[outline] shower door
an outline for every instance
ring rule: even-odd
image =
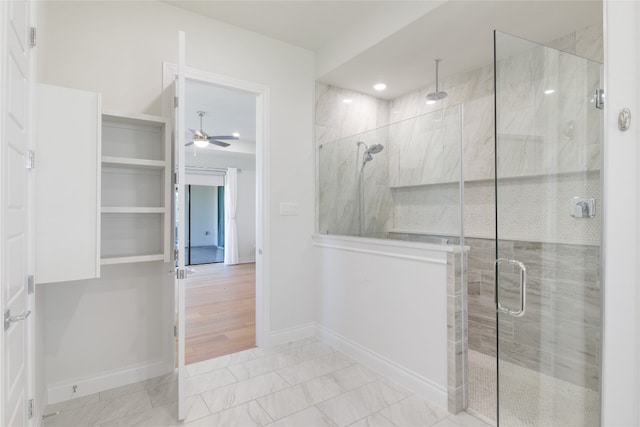
[[[497,32],[495,36],[496,216],[496,276],[498,425],[503,426],[596,426],[600,424],[600,356],[601,324],[600,259],[602,200],[600,185],[601,121],[600,98],[593,95],[600,86],[601,64],[567,53]]]

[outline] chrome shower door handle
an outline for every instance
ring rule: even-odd
[[[496,302],[498,311],[514,317],[521,317],[525,315],[526,301],[526,288],[527,284],[526,267],[522,262],[512,259],[499,258],[494,262],[496,278]],[[518,310],[511,310],[505,307],[503,307],[500,301],[499,290],[499,266],[501,263],[505,263],[517,266],[520,271],[520,306]]]

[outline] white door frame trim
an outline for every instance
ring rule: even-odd
[[[270,317],[270,222],[270,164],[269,160],[270,132],[270,88],[264,85],[202,70],[186,67],[186,79],[248,92],[256,95],[256,243],[256,346],[261,347],[269,347]],[[169,92],[167,90],[171,85],[177,72],[177,64],[163,63],[163,92],[166,98]],[[163,115],[172,119],[171,99],[165,99],[163,103]],[[166,332],[172,335],[172,330]]]
[[[604,111],[603,176],[603,240],[604,264],[602,273],[603,293],[603,315],[601,371],[601,426],[640,425],[640,290],[640,268],[637,261],[640,256],[640,174],[638,168],[640,161],[638,113],[640,109],[640,82],[638,78],[640,67],[640,2],[605,0],[603,4],[604,20],[604,66],[606,102]],[[618,126],[618,114],[625,107],[630,109],[636,120],[627,131],[619,131]]]
[[[4,30],[0,32],[0,130],[4,129],[4,112],[6,107],[5,84],[6,75],[4,58],[6,54],[6,39]],[[5,414],[5,394],[4,365],[0,365],[0,414]],[[6,2],[0,2],[0,22],[3,28],[6,28],[7,12],[8,6]],[[4,283],[0,282],[0,314],[4,311],[5,304],[4,297]],[[4,354],[4,335],[0,339],[0,354]],[[0,191],[2,191],[0,197],[4,197],[3,190],[4,181],[0,173]],[[4,262],[0,262],[0,278],[3,271],[6,267]],[[0,260],[4,260],[4,251],[0,244]],[[4,157],[4,151],[0,146],[0,163]],[[0,228],[4,218],[0,217]],[[0,422],[3,422],[1,418]]]

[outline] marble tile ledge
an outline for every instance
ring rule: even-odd
[[[410,259],[421,258],[426,261],[431,259],[430,257],[434,257],[443,262],[438,262],[446,265],[446,253],[460,253],[464,250],[458,245],[408,241],[393,239],[386,239],[352,236],[321,234],[314,234],[312,237],[313,246],[347,250],[357,252],[379,254],[387,253],[397,257]],[[464,251],[466,252],[470,249],[465,246]]]

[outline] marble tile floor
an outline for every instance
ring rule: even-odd
[[[535,371],[504,361],[500,365],[500,378],[501,398],[500,413],[501,425],[529,427],[542,426],[585,427],[599,425],[599,393]],[[469,396],[468,411],[495,425],[497,400],[496,387],[496,358],[469,349],[468,355],[469,377]]]
[[[188,378],[185,388],[187,396],[187,417],[183,424],[177,421],[177,389],[176,374],[171,374],[48,406],[45,413],[60,411],[59,415],[48,418],[43,422],[44,427],[97,426],[105,427],[118,426],[213,426],[217,427],[234,426],[313,427],[317,426],[392,427],[428,426],[445,427],[488,427],[485,423],[465,413],[451,415],[444,409],[426,401],[314,338],[309,338],[267,350],[256,348],[224,356],[187,366]]]

